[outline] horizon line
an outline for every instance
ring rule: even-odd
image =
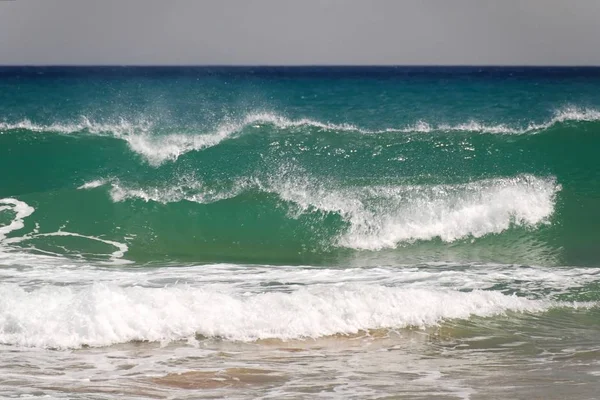
[[[537,64],[0,64],[0,68],[85,68],[89,67],[98,68],[142,68],[146,67],[151,68],[222,68],[600,68],[600,64],[596,65],[560,64],[555,65]]]

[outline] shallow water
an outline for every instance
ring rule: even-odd
[[[248,343],[203,339],[161,345],[156,343],[130,343],[102,348],[62,351],[3,348],[1,395],[8,397],[25,394],[58,398],[166,398],[303,398],[309,396],[321,398],[434,398],[447,399],[542,398],[549,399],[572,398],[594,398],[599,388],[597,379],[600,369],[597,346],[588,346],[598,336],[598,327],[584,329],[573,326],[582,322],[583,316],[578,316],[560,326],[550,322],[551,334],[533,338],[527,332],[528,319],[504,317],[491,324],[481,321],[467,324],[451,323],[433,329],[419,330],[378,331],[346,336],[333,336],[316,339],[285,341],[273,340]],[[588,338],[572,339],[583,334]]]
[[[301,398],[309,395],[326,398],[402,397],[411,398],[537,398],[594,398],[600,369],[600,316],[594,301],[579,301],[592,293],[599,276],[594,268],[551,268],[502,265],[431,265],[361,268],[287,267],[219,264],[182,267],[96,266],[76,263],[39,267],[47,257],[30,255],[2,270],[2,326],[1,396],[33,395],[60,398],[112,398],[117,395],[129,398]]]

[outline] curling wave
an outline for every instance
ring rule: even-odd
[[[348,230],[339,236],[336,244],[356,249],[373,250],[396,247],[399,243],[438,238],[448,243],[466,237],[479,237],[507,230],[511,225],[532,227],[542,223],[547,223],[554,210],[555,197],[560,188],[553,179],[543,179],[528,175],[523,175],[513,178],[498,178],[457,185],[377,186],[360,189],[347,189],[331,190],[307,181],[278,183],[273,186],[282,199],[293,202],[304,212],[312,210],[339,213],[349,224]]]
[[[348,226],[342,232],[332,233],[332,245],[362,250],[377,250],[395,247],[399,244],[439,238],[447,243],[468,237],[476,238],[505,231],[512,226],[534,227],[540,224],[548,224],[554,211],[556,194],[562,189],[553,178],[541,178],[530,175],[521,175],[511,178],[498,178],[453,185],[410,185],[355,187],[344,188],[325,182],[319,182],[297,173],[283,170],[281,174],[263,179],[242,179],[229,188],[217,190],[189,177],[164,187],[130,187],[117,180],[110,181],[109,193],[113,202],[120,202],[130,199],[158,202],[163,204],[184,201],[206,204],[235,197],[249,191],[256,191],[273,194],[290,207],[288,217],[295,218],[308,213],[332,213],[340,216]],[[80,189],[95,188],[108,181],[92,181],[81,186]]]

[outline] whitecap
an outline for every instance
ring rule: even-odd
[[[270,292],[240,295],[225,292],[179,285],[160,288],[134,287],[120,287],[113,284],[95,283],[84,286],[43,286],[29,291],[13,284],[0,284],[0,343],[21,346],[52,348],[75,348],[83,346],[102,346],[133,341],[168,341],[185,339],[198,334],[209,337],[218,337],[240,341],[252,341],[260,339],[279,339],[314,338],[337,334],[351,334],[366,330],[385,328],[428,327],[448,319],[466,319],[474,316],[487,317],[508,312],[540,312],[563,304],[550,301],[532,300],[502,293],[476,290],[468,293],[449,290],[408,289],[363,284],[313,285],[290,292]]]
[[[0,131],[7,131],[21,129],[37,132],[55,132],[63,134],[71,134],[79,132],[87,132],[98,135],[110,135],[118,139],[126,141],[132,151],[142,156],[151,165],[158,166],[167,161],[174,161],[184,154],[193,151],[198,151],[215,146],[225,140],[237,137],[246,129],[268,124],[280,129],[307,127],[324,131],[349,132],[371,135],[391,133],[469,132],[474,132],[486,134],[527,134],[538,133],[560,123],[572,121],[600,121],[600,111],[588,108],[566,107],[555,111],[553,116],[545,122],[531,122],[526,125],[517,125],[485,123],[473,119],[463,122],[451,124],[445,123],[436,123],[420,120],[413,124],[399,127],[390,127],[378,129],[368,129],[349,123],[335,123],[305,118],[293,119],[271,112],[249,112],[239,119],[228,118],[213,128],[203,128],[185,127],[186,130],[195,129],[198,133],[157,133],[153,131],[154,123],[143,119],[137,122],[120,119],[114,123],[95,122],[83,116],[78,123],[65,123],[39,124],[26,120],[14,123],[0,122]]]

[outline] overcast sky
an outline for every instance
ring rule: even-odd
[[[254,0],[0,0],[0,64],[36,64],[55,65],[78,64],[197,64],[274,64],[278,65],[335,64],[459,64],[600,65],[600,0]]]

